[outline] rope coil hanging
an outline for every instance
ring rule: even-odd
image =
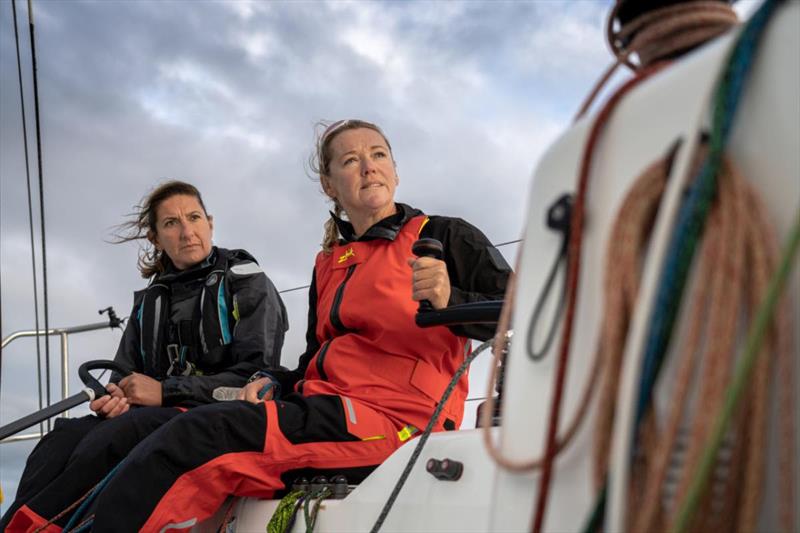
[[[642,36],[662,37],[666,33],[663,29],[647,32],[641,30],[648,22],[639,20],[635,29],[628,28],[621,36],[629,39],[628,49],[618,54],[620,56],[614,67],[621,62],[630,63],[629,58],[636,48],[643,49],[644,53],[640,55],[640,61],[648,62],[661,57],[672,54],[681,49],[695,46],[704,40],[695,36],[700,34],[693,29],[689,33],[693,35],[692,39],[687,38],[678,39],[675,43],[662,47],[663,54],[650,52],[648,47],[643,45]],[[484,438],[489,452],[501,466],[514,470],[524,470],[536,468],[540,466],[547,468],[556,454],[563,449],[565,443],[563,439],[549,440],[554,446],[549,449],[543,460],[536,460],[527,462],[513,461],[501,456],[492,443],[488,430],[488,424],[484,423]],[[492,390],[495,377],[497,360],[506,347],[506,334],[509,325],[514,291],[512,284],[510,284],[507,291],[506,300],[507,304],[504,308],[495,341],[495,364],[492,368],[492,379],[488,386],[488,391]],[[735,21],[735,16],[731,17],[729,13],[725,13],[723,9],[709,15],[708,20],[711,26],[706,33],[710,36],[715,36],[730,28]],[[543,520],[543,511],[546,501],[547,484],[543,483],[533,529],[537,531],[541,528]],[[677,10],[671,13],[676,17],[670,23],[674,25],[684,24],[687,30],[690,24],[694,24],[694,20],[683,12]],[[582,107],[579,116],[585,112],[603,84],[611,74],[611,69],[600,81],[591,93]],[[602,358],[596,355],[593,365],[592,374],[586,385],[592,388],[596,373],[602,363]],[[747,447],[736,444],[735,436],[727,440],[730,442],[731,453],[738,455],[747,451]],[[754,505],[748,504],[742,512],[743,519],[742,523],[751,523],[752,518],[747,517],[748,513],[747,509],[752,509]],[[709,7],[713,10],[721,7],[716,3],[692,2],[690,7],[696,7],[707,4],[716,4]],[[580,405],[579,413],[584,413],[588,396],[584,390],[583,398]],[[759,390],[763,390],[764,377],[763,370],[756,380]],[[751,466],[749,470],[750,479],[754,479],[760,469],[756,466]],[[786,382],[791,381],[790,374],[781,374],[781,378]],[[791,393],[792,387],[780,386],[784,391],[783,396],[787,396],[786,389]],[[785,464],[793,458],[782,457],[781,464]],[[648,421],[644,426],[653,429],[652,421]],[[659,16],[664,17],[668,12],[661,9]],[[484,412],[489,413],[493,411],[490,404]],[[685,44],[695,38],[699,39],[696,43]],[[763,411],[763,404],[759,406],[754,411]],[[580,232],[583,228],[576,224],[576,231]],[[727,491],[731,492],[732,486],[729,482]],[[792,524],[791,519],[787,522],[785,517],[782,522]],[[787,515],[787,510],[782,510],[782,516]],[[650,16],[650,20],[655,21],[657,17]],[[616,39],[616,42],[621,43],[624,39]],[[651,443],[653,439],[642,439]],[[751,461],[750,465],[755,465],[757,462]],[[791,494],[791,486],[786,492]],[[568,290],[574,290],[571,284]],[[563,338],[568,341],[568,334]],[[794,471],[787,468],[788,473]],[[638,37],[629,37],[636,35],[638,31]],[[600,120],[595,122],[595,128]],[[788,450],[794,450],[789,445]],[[581,201],[580,194],[577,201]],[[786,486],[786,480],[782,483]],[[729,9],[726,5],[722,7]],[[788,433],[784,428],[783,432]],[[635,66],[632,68],[641,68]],[[575,256],[571,255],[571,259]]]
[[[730,379],[738,325],[743,314],[748,313],[763,299],[769,274],[775,269],[777,249],[774,231],[767,222],[759,197],[738,172],[727,160],[720,178],[720,193],[711,213],[702,248],[681,346],[678,350],[674,382],[669,397],[676,399],[663,415],[653,408],[642,427],[640,452],[636,454],[630,493],[628,526],[634,533],[667,529],[676,504],[683,499],[700,450],[722,401],[722,392]],[[666,181],[666,159],[650,167],[634,184],[619,209],[609,243],[604,284],[605,314],[599,347],[604,364],[595,435],[595,484],[599,491],[604,483],[614,417],[614,409],[629,319],[634,309],[639,284],[641,259]],[[728,434],[725,453],[718,458],[717,483],[704,498],[703,521],[697,525],[697,530],[754,530],[763,484],[767,404],[770,366],[781,369],[775,379],[781,397],[791,396],[794,387],[791,366],[791,334],[784,304],[773,327],[773,338],[760,361],[746,398],[747,409],[738,413],[734,427]],[[791,524],[792,463],[793,435],[793,404],[782,404],[781,433],[781,512],[783,525]]]

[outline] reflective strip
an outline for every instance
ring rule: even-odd
[[[166,531],[176,529],[187,529],[193,526],[197,523],[197,518],[195,517],[190,519],[183,522],[177,523],[168,524],[163,527],[160,531],[160,533],[164,533]]]
[[[212,390],[212,396],[215,400],[220,401],[226,401],[237,400],[238,396],[242,389],[241,387],[220,386]]]
[[[140,339],[139,343],[140,349],[140,353],[142,360],[142,368],[144,369],[146,364],[146,360],[143,341],[143,337],[142,318],[144,299],[138,309],[137,314],[137,318],[140,330]]]
[[[204,286],[201,292],[200,301],[201,318],[199,321],[199,335],[203,352],[204,353],[208,353],[208,349],[203,326],[202,313],[203,308],[204,310],[204,302],[206,291],[206,287]]]
[[[224,285],[224,280],[222,280],[219,285],[218,294],[218,308],[219,320],[222,337],[222,344],[227,346],[231,341],[231,334],[229,326],[227,303],[225,298]]]
[[[155,312],[153,330],[153,339],[152,352],[154,358],[158,352],[157,348],[158,344],[158,331],[160,322],[161,304],[161,294],[156,298],[155,305]]]
[[[402,443],[404,442],[412,437],[412,436],[419,431],[415,426],[411,425],[407,425],[398,432],[398,436]]]
[[[351,423],[353,424],[357,424],[357,421],[355,412],[351,401],[348,397],[343,397],[348,412],[348,416]]]
[[[236,275],[242,276],[251,275],[263,272],[263,271],[257,263],[253,262],[246,262],[235,265],[230,268],[230,272]]]

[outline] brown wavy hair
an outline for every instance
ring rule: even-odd
[[[121,243],[133,241],[145,241],[145,245],[140,245],[140,249],[137,266],[143,278],[148,279],[154,275],[165,271],[168,259],[167,255],[152,244],[157,232],[157,210],[162,203],[173,196],[180,195],[192,196],[197,199],[207,218],[208,213],[199,191],[196,187],[186,182],[175,180],[171,180],[159,185],[143,198],[139,204],[134,206],[134,211],[128,215],[132,218],[116,227],[113,243]]]

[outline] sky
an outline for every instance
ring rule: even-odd
[[[198,1],[34,0],[43,162],[50,326],[61,327],[98,322],[97,309],[113,306],[121,317],[129,315],[133,291],[145,286],[136,269],[137,245],[109,243],[114,229],[150,189],[168,177],[190,181],[199,188],[215,221],[214,243],[227,248],[245,248],[255,256],[280,291],[308,284],[329,206],[308,166],[317,121],[359,117],[381,125],[392,143],[400,180],[396,198],[433,214],[462,217],[482,229],[494,244],[519,239],[532,172],[543,151],[566,129],[587,91],[612,59],[602,36],[610,1],[435,1],[395,2],[202,0]],[[15,331],[33,329],[32,273],[21,112],[11,2],[0,2],[0,280],[3,338]],[[4,349],[0,382],[0,425],[38,409],[35,342],[21,339]],[[27,2],[17,2],[34,201],[36,261],[41,268],[41,254]],[[71,393],[79,389],[76,367],[85,360],[112,357],[122,332],[107,329],[69,337]],[[291,322],[282,363],[291,367],[303,349],[308,291],[283,293]],[[0,445],[0,482],[9,504],[32,442]],[[52,397],[59,400],[58,341],[51,341]],[[500,248],[511,264],[516,257],[516,245]],[[474,395],[481,395],[485,384],[473,381]]]

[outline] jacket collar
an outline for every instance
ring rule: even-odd
[[[164,272],[156,276],[154,283],[172,282],[178,280],[183,280],[196,277],[200,274],[205,272],[217,263],[218,254],[218,248],[214,246],[208,256],[201,262],[185,270],[178,270],[167,256],[166,260],[166,268]]]
[[[351,223],[338,217],[331,212],[330,214],[336,225],[345,243],[360,241],[367,241],[377,239],[382,239],[393,241],[404,225],[413,217],[423,214],[420,210],[401,203],[396,203],[397,212],[379,221],[369,228],[364,234],[357,238],[353,227]]]

